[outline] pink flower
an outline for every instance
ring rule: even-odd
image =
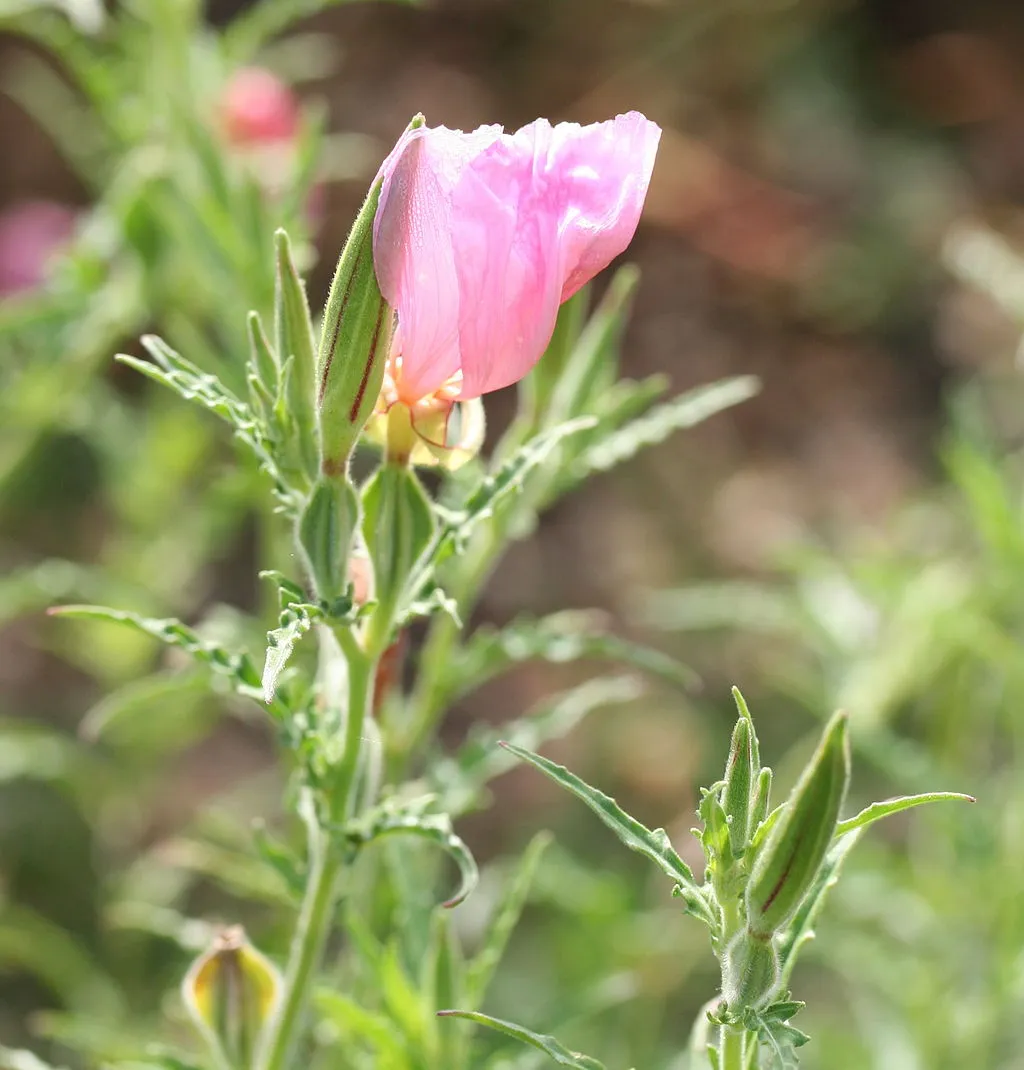
[[[221,116],[227,140],[235,146],[256,145],[293,140],[298,129],[298,109],[295,98],[290,88],[269,71],[261,68],[241,68],[234,73],[224,92],[221,102]]]
[[[641,114],[634,112],[591,126],[538,120],[511,135],[494,125],[469,133],[425,126],[407,131],[382,166],[383,183],[374,228],[374,264],[382,294],[397,312],[398,324],[392,352],[389,401],[415,406],[429,398],[441,404],[476,398],[522,379],[542,354],[551,338],[559,306],[627,247],[635,232],[652,172],[661,130]]]

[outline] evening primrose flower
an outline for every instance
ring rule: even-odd
[[[404,419],[427,443],[440,449],[478,447],[483,423],[471,407],[461,405],[462,427],[454,434],[448,423],[457,406],[520,380],[540,358],[552,336],[559,307],[627,247],[636,229],[651,175],[661,131],[641,114],[634,112],[588,127],[539,119],[511,135],[492,125],[468,133],[416,125],[406,131],[381,168],[382,185],[374,224],[373,259],[381,294],[398,315],[379,412],[389,412],[398,404],[408,411]]]

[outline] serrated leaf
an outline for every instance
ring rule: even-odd
[[[540,832],[533,837],[520,859],[515,872],[494,912],[482,941],[482,946],[466,968],[464,985],[466,1001],[470,1009],[477,1009],[483,1001],[492,978],[525,905],[540,859],[552,840],[550,833]]]
[[[753,376],[738,376],[697,388],[654,408],[644,415],[596,442],[575,460],[570,472],[577,481],[594,472],[606,471],[631,458],[643,449],[663,441],[676,431],[694,426],[718,413],[753,397],[759,390],[759,382]]]
[[[764,1070],[798,1070],[799,1064],[797,1049],[809,1041],[809,1036],[780,1018],[764,1015],[757,1018],[757,1036],[764,1059],[758,1064]]]
[[[593,427],[596,421],[587,417],[567,421],[537,435],[525,443],[492,473],[488,475],[471,491],[458,511],[446,511],[443,515],[443,523],[436,538],[435,560],[440,560],[465,542],[478,524],[492,516],[501,503],[520,489],[526,476],[546,460],[556,446],[570,436]]]
[[[446,693],[440,704],[446,706],[512,666],[530,660],[541,660],[558,664],[584,659],[616,661],[656,675],[681,688],[690,688],[699,680],[693,671],[660,651],[616,636],[605,629],[605,615],[595,611],[573,611],[559,612],[543,618],[520,618],[501,629],[480,627],[452,657],[445,681]]]
[[[650,830],[619,807],[615,800],[589,785],[562,766],[514,744],[503,742],[502,746],[536,768],[585,803],[613,832],[624,845],[650,859],[677,884],[690,912],[713,926],[717,924],[689,867],[672,847],[668,837],[663,829]]]
[[[231,652],[217,644],[203,640],[195,631],[174,618],[148,618],[132,612],[94,605],[69,605],[51,608],[50,614],[78,619],[103,620],[126,625],[155,638],[165,644],[182,650],[230,682],[236,693],[260,702],[264,700],[261,677],[248,654]],[[283,718],[288,710],[275,699],[269,706],[271,714],[277,718]]]
[[[835,832],[836,839],[858,829],[863,828],[890,815],[918,806],[938,801],[957,800],[973,803],[977,801],[973,796],[952,792],[933,792],[906,796],[875,802],[853,817],[837,824]]]
[[[287,511],[293,515],[299,503],[288,488],[278,468],[271,444],[251,408],[232,393],[212,374],[206,373],[182,357],[157,336],[147,335],[140,340],[156,364],[118,353],[114,359],[171,389],[184,399],[196,402],[231,425],[236,435],[250,450],[273,481],[279,498]]]
[[[545,1053],[558,1065],[583,1070],[604,1070],[604,1066],[595,1059],[568,1049],[551,1035],[538,1034],[518,1025],[477,1012],[457,1010],[445,1010],[437,1012],[440,1017],[452,1017],[468,1020],[506,1034]]]
[[[592,711],[603,706],[627,704],[642,695],[642,686],[634,676],[593,678],[545,700],[541,707],[497,728],[476,723],[456,756],[436,763],[431,770],[431,782],[440,795],[441,808],[450,813],[461,814],[472,808],[485,784],[515,766],[516,760],[509,751],[499,747],[499,741],[506,740],[532,750],[571,731]]]
[[[389,800],[346,828],[350,840],[358,846],[364,846],[383,837],[399,834],[413,835],[427,840],[440,847],[453,858],[460,872],[460,886],[454,895],[441,904],[447,909],[462,903],[475,887],[479,878],[478,867],[468,846],[453,832],[450,815],[434,811],[436,796],[423,796],[416,799],[400,802]]]

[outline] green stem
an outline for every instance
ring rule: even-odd
[[[320,961],[333,918],[336,888],[341,867],[341,854],[330,847],[329,835],[318,829],[310,834],[310,869],[304,898],[292,943],[281,1002],[262,1047],[257,1065],[263,1070],[282,1070],[286,1067],[307,1006],[310,985]]]
[[[333,921],[343,854],[332,841],[331,830],[316,826],[311,821],[309,836],[309,870],[305,892],[291,947],[279,1008],[271,1021],[257,1061],[258,1070],[286,1070],[294,1045],[302,1027],[313,979],[320,963]],[[330,800],[329,817],[332,823],[347,818],[354,803],[364,725],[373,700],[372,692],[377,662],[365,654],[349,628],[339,628],[336,634],[348,666],[348,706],[343,755],[339,766],[335,792]]]
[[[459,628],[449,615],[439,615],[433,622],[419,657],[416,683],[409,704],[411,716],[403,732],[396,759],[400,770],[410,755],[418,752],[433,730],[444,711],[441,681],[447,670],[452,649],[459,636]],[[494,565],[500,549],[499,541],[489,530],[470,546],[464,567],[450,591],[464,620],[472,609],[482,587]]]
[[[720,1070],[746,1070],[746,1031],[739,1027],[722,1025],[721,1030],[721,1036],[719,1052],[720,1060]]]

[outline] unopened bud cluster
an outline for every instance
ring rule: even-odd
[[[846,715],[838,713],[828,724],[815,751],[786,802],[769,815],[768,808],[772,776],[770,769],[761,767],[757,739],[749,713],[737,691],[740,716],[735,727],[724,779],[710,791],[701,806],[706,825],[703,839],[708,856],[708,872],[722,911],[723,921],[719,944],[722,972],[722,997],[731,1016],[760,1010],[779,997],[781,979],[777,941],[815,885],[834,835],[849,781],[850,761]],[[717,828],[724,819],[727,834]]]

